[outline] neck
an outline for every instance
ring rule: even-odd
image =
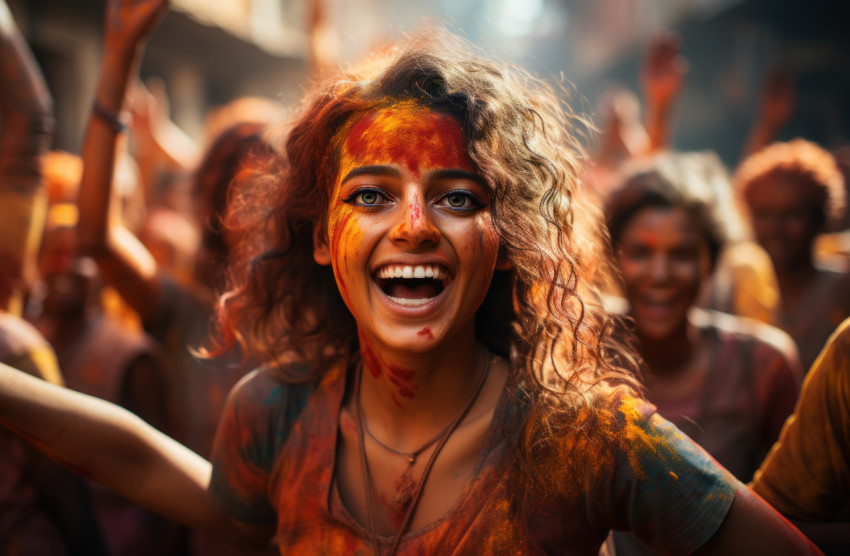
[[[780,266],[775,266],[775,271],[778,285],[782,294],[786,295],[805,288],[817,274],[817,270],[814,266],[810,256],[796,263]]]
[[[360,346],[363,365],[360,398],[371,431],[392,445],[401,447],[412,446],[446,426],[468,401],[480,378],[489,355],[474,339],[474,330],[471,325],[468,330],[441,344],[438,348],[422,353],[394,350],[379,343],[360,331]],[[416,439],[409,436],[412,430],[423,431]]]

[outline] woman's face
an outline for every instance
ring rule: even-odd
[[[491,218],[487,192],[470,160],[460,125],[454,119],[407,101],[392,107],[371,112],[354,122],[342,141],[340,171],[331,196],[326,240],[318,232],[314,257],[319,264],[331,264],[341,295],[357,322],[361,338],[393,350],[425,352],[448,340],[474,337],[474,316],[490,285],[499,249],[499,238]]]
[[[687,325],[687,313],[698,297],[703,280],[710,275],[710,254],[706,239],[687,212],[680,208],[649,207],[637,212],[623,227],[617,251],[618,260],[632,317],[635,319],[638,335],[645,339],[665,340]]]
[[[768,254],[777,270],[800,268],[811,260],[811,245],[819,231],[814,218],[816,201],[811,193],[810,186],[798,183],[789,177],[769,175],[752,182],[746,191],[745,198],[751,215],[753,228],[757,241]]]

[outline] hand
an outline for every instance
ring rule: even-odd
[[[759,109],[765,122],[776,129],[783,124],[792,116],[796,103],[795,93],[791,77],[784,71],[776,69],[769,73],[762,91]]]
[[[647,103],[657,107],[659,106],[666,107],[673,101],[680,90],[688,69],[687,60],[680,53],[681,40],[677,35],[667,32],[655,36],[650,42],[641,71],[641,79]]]
[[[105,21],[105,39],[109,48],[126,49],[132,50],[140,46],[168,10],[168,0],[108,0]]]
[[[132,127],[134,132],[143,133],[154,136],[157,130],[163,126],[169,119],[169,102],[163,81],[158,78],[150,78],[144,83],[138,80],[129,92],[129,107],[132,118]]]

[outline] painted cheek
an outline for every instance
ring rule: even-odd
[[[331,243],[331,251],[333,271],[342,296],[350,307],[350,299],[347,280],[354,268],[355,272],[358,252],[363,239],[364,234],[351,207],[340,202],[336,208],[332,210],[329,220],[329,232]]]

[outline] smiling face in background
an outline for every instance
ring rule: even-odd
[[[487,193],[467,152],[460,124],[452,117],[434,112],[409,101],[369,113],[354,122],[342,140],[339,174],[331,196],[326,241],[318,236],[314,257],[319,264],[331,264],[342,297],[357,322],[361,340],[393,350],[423,352],[439,347],[444,341],[474,341],[474,316],[489,287],[499,251],[499,238],[492,221]]]
[[[620,237],[617,254],[631,313],[634,317],[639,337],[656,341],[667,339],[687,326],[687,313],[698,297],[703,281],[709,277],[711,263],[708,244],[699,227],[684,209],[669,207],[650,207],[639,211],[624,225]]]
[[[811,263],[812,245],[818,233],[822,231],[815,218],[818,208],[818,201],[813,186],[795,181],[794,177],[775,174],[770,174],[752,182],[746,191],[745,198],[752,217],[752,226],[758,242],[768,254],[777,270],[784,271],[798,269]]]

